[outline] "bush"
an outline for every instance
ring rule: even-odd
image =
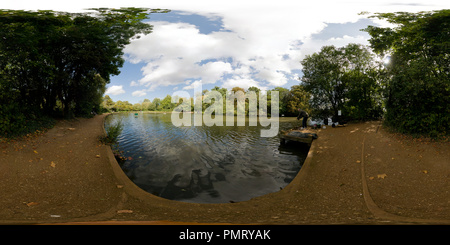
[[[100,140],[102,143],[109,144],[113,144],[117,143],[117,139],[120,134],[122,133],[123,129],[123,124],[121,121],[117,121],[115,124],[109,125],[106,129],[107,135],[102,137]]]
[[[41,113],[33,111],[31,107],[29,108],[20,103],[17,99],[17,94],[13,91],[0,91],[0,137],[13,138],[18,137],[29,134],[29,133],[33,133],[37,130],[41,130],[53,127],[56,121],[52,118],[41,114]]]

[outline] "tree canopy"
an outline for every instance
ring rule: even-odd
[[[385,89],[384,93],[386,110],[385,119],[386,123],[401,132],[417,134],[427,134],[435,137],[439,135],[448,134],[450,123],[450,42],[450,10],[441,10],[428,12],[412,13],[399,12],[395,13],[383,13],[377,14],[371,17],[383,19],[397,26],[393,28],[386,28],[370,26],[365,29],[372,37],[369,41],[374,52],[382,56],[390,56],[390,61],[386,68],[384,75]]]
[[[44,116],[50,116],[61,115],[66,117],[77,116],[87,116],[94,112],[98,112],[106,84],[110,83],[110,76],[120,74],[119,68],[123,65],[123,48],[134,38],[139,38],[139,34],[150,34],[153,27],[144,21],[149,13],[166,12],[166,10],[159,10],[136,8],[122,8],[120,9],[94,9],[86,13],[70,13],[47,11],[32,11],[0,10],[0,134],[6,134],[14,132],[26,131],[27,121]]]
[[[350,44],[344,47],[326,46],[321,48],[320,52],[309,55],[301,61],[303,68],[303,76],[301,80],[305,90],[310,93],[312,97],[310,101],[315,117],[322,117],[337,116],[340,109],[348,119],[364,120],[377,118],[381,116],[381,102],[379,96],[379,84],[376,78],[379,65],[375,60],[374,56],[368,48],[359,44]]]

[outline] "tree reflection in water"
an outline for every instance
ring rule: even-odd
[[[260,127],[256,126],[193,127],[174,127],[170,121],[170,114],[141,114],[135,118],[133,113],[120,113],[107,117],[106,125],[120,118],[124,124],[124,129],[119,138],[119,150],[124,152],[127,159],[121,166],[129,178],[138,186],[148,192],[167,199],[198,203],[222,203],[243,201],[272,192],[276,192],[290,183],[297,174],[309,150],[306,145],[290,142],[282,146],[278,137],[265,138],[260,136]],[[283,130],[299,126],[296,118],[280,118],[280,129]]]

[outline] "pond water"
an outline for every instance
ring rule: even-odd
[[[223,203],[243,201],[269,193],[278,191],[292,181],[300,169],[307,155],[309,149],[307,145],[293,142],[281,146],[278,136],[272,137],[260,137],[262,126],[249,126],[247,122],[245,126],[226,126],[187,126],[175,127],[171,121],[171,114],[155,113],[118,113],[106,117],[105,128],[119,120],[124,124],[124,129],[118,140],[117,150],[122,151],[127,160],[120,164],[124,172],[137,186],[150,193],[167,199],[197,203]],[[279,122],[280,129],[288,129],[299,126],[301,122],[293,118],[280,117]]]

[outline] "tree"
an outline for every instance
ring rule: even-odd
[[[360,120],[373,119],[381,118],[382,112],[381,85],[380,82],[379,73],[382,69],[380,62],[376,62],[374,55],[368,47],[356,44],[350,44],[345,47],[345,58],[348,60],[342,78],[343,83],[347,86],[346,98],[342,113],[348,118]]]
[[[0,107],[1,114],[5,114],[9,125],[23,121],[23,116],[31,120],[44,116],[55,116],[60,108],[64,116],[90,116],[92,111],[99,112],[105,87],[110,80],[110,76],[119,74],[119,69],[123,64],[123,48],[134,38],[138,38],[138,34],[150,34],[153,27],[144,21],[149,13],[167,11],[135,8],[123,8],[121,9],[95,9],[89,13],[70,13],[46,11],[30,11],[0,10],[0,89],[0,102],[16,103],[15,107]],[[1,127],[0,133],[4,133],[8,129]]]
[[[155,107],[152,109],[156,111],[160,110],[161,101],[160,98],[154,98],[152,102],[152,107]]]
[[[386,110],[385,120],[386,124],[401,132],[429,135],[435,137],[441,134],[447,135],[450,127],[450,94],[450,56],[449,52],[450,38],[450,9],[437,11],[414,13],[382,13],[371,16],[389,21],[397,26],[393,28],[385,28],[370,26],[365,29],[371,36],[370,43],[374,51],[381,56],[390,55],[390,62],[387,66],[384,78],[385,82],[385,89],[384,93]]]
[[[312,94],[311,105],[315,110],[315,114],[322,116],[337,115],[337,112],[343,107],[345,95],[345,86],[341,78],[343,73],[344,57],[342,49],[339,49],[333,46],[323,46],[319,53],[315,53],[306,57],[301,63],[303,67],[303,76],[301,79],[306,90]]]
[[[291,116],[297,116],[299,112],[298,113],[298,109],[301,109],[307,111],[310,115],[311,113],[311,109],[309,103],[309,101],[311,97],[309,93],[305,91],[304,86],[302,85],[295,85],[291,87],[291,88],[288,92],[284,97],[283,99],[279,99],[285,103],[285,111],[286,115]],[[281,94],[280,97],[282,97]]]
[[[111,111],[113,108],[115,103],[114,102],[110,97],[109,95],[105,95],[103,98],[103,100],[101,106],[108,111]]]
[[[172,104],[172,99],[171,95],[167,95],[161,102],[160,107],[161,105],[161,109],[166,110],[170,110],[174,108],[174,104]]]
[[[380,115],[381,111],[379,100],[379,84],[376,76],[379,66],[375,60],[373,55],[367,47],[357,44],[350,44],[344,47],[338,48],[331,46],[324,46],[319,53],[308,55],[302,62],[304,75],[301,79],[304,90],[310,93],[312,97],[310,102],[313,110],[313,113],[319,117],[337,116],[339,110],[343,111],[348,117],[355,119],[371,119]]]
[[[147,111],[151,110],[152,106],[152,102],[148,99],[144,99],[144,101],[142,103],[142,109],[146,111]]]
[[[133,105],[127,101],[120,101],[120,100],[116,102],[114,106],[115,111],[132,111],[133,109]]]
[[[289,89],[281,87],[277,87],[272,90],[274,91],[278,91],[279,93],[279,113],[281,114],[288,115],[287,104],[288,106],[288,100],[289,100],[291,96]]]
[[[139,111],[143,110],[142,104],[140,103],[134,103],[132,107],[133,111]]]

